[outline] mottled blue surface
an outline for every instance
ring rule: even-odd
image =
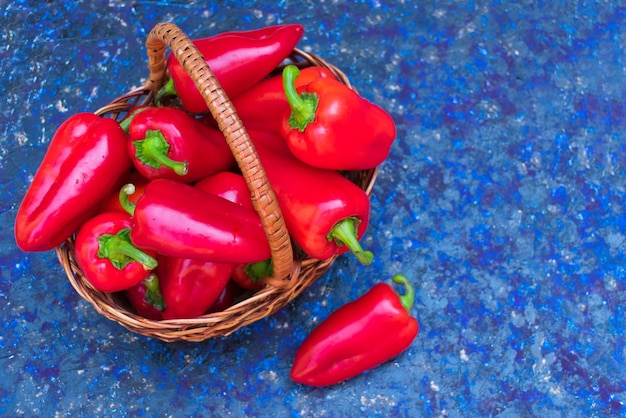
[[[104,2],[0,1],[0,75],[1,182],[0,311],[3,319],[0,337],[0,416],[265,416],[401,416],[598,417],[626,415],[625,334],[626,271],[624,199],[626,194],[626,58],[626,10],[609,2],[491,1],[247,1],[114,1]],[[72,113],[95,109],[143,82],[147,74],[144,44],[146,33],[159,21],[173,21],[192,37],[286,22],[302,22],[307,33],[299,46],[312,50],[343,69],[363,95],[388,109],[397,121],[398,139],[380,173],[373,198],[372,221],[364,243],[377,254],[374,264],[366,268],[347,255],[285,309],[230,336],[201,343],[164,343],[131,333],[96,313],[70,286],[53,252],[23,254],[14,244],[12,229],[17,207],[56,127]],[[296,385],[288,375],[295,349],[309,331],[331,311],[364,293],[372,284],[402,270],[417,284],[415,313],[422,332],[406,352],[378,368],[334,387],[319,389]]]

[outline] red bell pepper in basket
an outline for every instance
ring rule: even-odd
[[[149,249],[170,257],[190,258],[221,263],[244,263],[261,261],[270,258],[271,254],[267,237],[257,213],[220,197],[198,189],[190,185],[167,179],[158,179],[150,182],[133,209],[133,226],[131,232],[131,239],[139,248]]]
[[[328,78],[318,79],[296,89],[295,84],[300,72],[297,67],[288,64],[283,71],[285,93],[291,107],[291,112],[285,115],[283,121],[283,135],[286,139],[293,154],[308,164],[322,168],[341,170],[363,170],[375,167],[384,161],[388,155],[396,134],[394,121],[386,111],[363,98],[357,93],[339,81]]]
[[[161,290],[166,306],[162,314],[164,319],[195,318],[207,312],[220,296],[228,282],[234,266],[233,264],[217,263],[186,258],[167,257],[162,255],[157,258],[159,265],[156,270],[160,283]]]
[[[150,107],[139,109],[137,113],[132,115],[129,125],[128,151],[138,172],[148,179],[167,178],[189,183],[218,172],[229,169],[234,166],[235,162],[233,155],[221,132],[199,121],[180,109],[165,107]]]
[[[115,188],[119,187],[119,182],[130,170],[131,162],[126,150],[126,136],[115,120],[108,118],[103,118],[91,113],[79,113],[68,118],[56,131],[50,143],[47,151],[19,207],[15,221],[14,231],[17,244],[24,251],[47,251],[61,244],[76,231],[78,227],[97,212],[102,202]]]
[[[194,45],[202,55],[228,97],[232,99],[261,80],[280,64],[285,58],[289,56],[305,32],[300,24],[285,24],[247,31],[236,31],[226,32],[207,38],[193,40]],[[191,113],[201,113],[208,110],[206,103],[192,80],[173,54],[167,57],[167,66],[171,79],[159,92],[156,97],[157,103],[162,102],[164,98],[173,94],[179,97],[184,108]]]
[[[369,219],[370,201],[365,191],[335,171],[316,168],[303,163],[291,154],[282,138],[267,132],[250,130],[249,133],[275,193],[287,227],[294,241],[310,256],[317,259],[325,260],[337,254],[341,254],[350,250],[362,264],[370,264],[374,256],[371,252],[363,250],[359,242],[367,227]]]
[[[166,308],[161,291],[158,276],[152,273],[148,277],[138,284],[128,289],[124,292],[134,311],[139,315],[148,319],[157,320],[163,319],[163,315],[162,311]]]
[[[323,386],[335,384],[355,376],[380,364],[396,356],[408,348],[419,332],[418,321],[410,313],[414,298],[414,290],[405,275],[397,274],[392,278],[395,283],[405,285],[405,294],[400,296],[395,292],[392,286],[386,283],[378,283],[361,297],[341,307],[335,311],[314,329],[297,350],[291,372],[291,378],[296,382],[314,386]]]
[[[282,75],[276,75],[263,81],[232,99],[232,103],[244,125],[248,129],[257,129],[282,134],[283,115],[290,111],[290,107],[284,92]],[[311,66],[300,70],[300,74],[294,81],[296,89],[317,79],[324,78],[337,79],[330,69],[318,66]]]
[[[106,212],[95,216],[83,224],[77,233],[74,245],[76,261],[88,281],[98,290],[105,292],[115,292],[125,290],[138,284],[146,278],[157,265],[154,252],[147,252],[140,249],[133,244],[130,239],[131,218],[128,213],[114,212]]]

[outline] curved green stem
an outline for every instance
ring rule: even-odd
[[[298,94],[295,85],[295,81],[300,73],[299,69],[294,65],[287,65],[283,70],[283,86],[287,100],[291,108],[289,123],[292,128],[303,132],[308,124],[314,121],[316,116],[316,112],[319,100],[315,93],[306,93]]]
[[[357,233],[357,227],[359,220],[353,217],[340,220],[332,229],[327,237],[329,241],[334,241],[339,245],[346,245],[356,257],[363,265],[370,265],[373,259],[373,253],[369,251],[364,250],[358,240]]]
[[[134,216],[135,204],[129,200],[129,196],[135,192],[135,186],[130,183],[124,185],[121,189],[119,193],[119,200],[122,207],[129,215]]]
[[[177,174],[182,176],[188,173],[188,165],[187,161],[177,161],[173,160],[167,156],[170,146],[161,131],[157,130],[148,130],[146,134],[145,138],[141,140],[137,140],[132,142],[135,148],[135,157],[144,164],[150,167],[157,169],[163,166],[171,169]]]
[[[155,308],[161,311],[165,309],[166,305],[160,288],[159,279],[156,274],[152,273],[144,280],[144,284],[146,288],[146,291],[144,297],[145,302],[149,304]]]
[[[405,308],[409,313],[414,303],[415,295],[415,290],[409,280],[405,275],[399,273],[394,275],[392,279],[394,283],[403,285],[405,289],[404,295],[399,295],[399,298],[404,308]]]
[[[110,260],[117,269],[121,270],[127,265],[132,262],[138,262],[143,265],[146,270],[151,270],[157,267],[158,261],[132,244],[130,240],[130,228],[125,228],[114,234],[104,234],[98,238],[99,248],[97,255],[101,258]]]
[[[165,99],[169,97],[178,97],[178,94],[175,88],[172,77],[156,92],[155,97],[155,104],[158,106],[162,106]]]

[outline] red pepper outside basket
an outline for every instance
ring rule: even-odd
[[[90,113],[80,113],[72,116],[62,123],[53,136],[46,153],[23,199],[16,215],[14,231],[17,244],[24,251],[47,251],[59,245],[72,235],[83,223],[97,212],[103,200],[120,185],[120,181],[130,170],[131,162],[126,150],[126,136],[116,121],[112,119],[99,117]]]
[[[289,56],[305,32],[301,24],[285,24],[247,31],[234,31],[221,33],[211,37],[193,40],[193,43],[204,58],[226,94],[231,99],[253,86],[275,69],[285,58]],[[173,54],[167,57],[167,65],[171,78],[164,88],[156,96],[157,103],[173,94],[179,96],[183,107],[191,113],[201,113],[208,110],[206,103],[192,80]]]
[[[203,123],[178,108],[160,107],[145,107],[140,109],[130,117],[128,132],[128,152],[137,171],[147,179],[165,178],[190,183],[212,174],[230,169],[236,164],[231,151],[221,132]]]
[[[369,219],[370,201],[365,191],[335,171],[322,169],[307,165],[291,154],[282,138],[267,132],[250,130],[249,133],[277,198],[288,230],[293,239],[310,257],[325,260],[335,255],[351,251],[362,264],[370,264],[373,257],[371,252],[363,250],[359,242],[367,227]]]
[[[418,321],[410,313],[414,298],[414,290],[405,275],[398,274],[393,277],[393,281],[405,286],[405,295],[399,296],[394,290],[392,286],[386,283],[378,283],[361,297],[337,309],[313,330],[297,350],[291,372],[291,378],[297,382],[314,386],[325,386],[338,383],[371,369],[396,356],[408,348],[419,332]]]
[[[146,278],[157,265],[154,252],[144,251],[133,244],[130,239],[131,218],[127,213],[113,212],[106,212],[95,216],[83,224],[77,232],[74,245],[76,262],[87,280],[96,289],[103,292],[114,292],[126,290],[138,284]]]
[[[283,72],[285,93],[291,107],[291,112],[285,115],[283,121],[283,134],[293,154],[300,159],[310,165],[322,168],[340,170],[362,170],[374,168],[383,162],[388,155],[396,134],[395,123],[389,114],[382,108],[366,100],[340,81],[329,78],[318,79],[296,89],[295,84],[300,72],[296,66],[288,65]]]
[[[261,261],[270,258],[271,254],[267,237],[257,213],[220,197],[198,189],[190,185],[167,179],[158,179],[150,182],[133,209],[133,226],[131,232],[131,240],[138,246],[170,257],[191,258],[219,263],[244,263]]]

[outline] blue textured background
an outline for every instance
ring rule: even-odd
[[[513,1],[289,1],[113,1],[105,2],[1,1],[0,86],[0,173],[1,177],[0,314],[3,320],[0,341],[0,415],[7,416],[210,416],[303,416],[520,416],[577,417],[626,415],[625,338],[625,170],[626,10],[609,2]],[[373,196],[372,222],[364,242],[377,255],[373,265],[365,268],[346,255],[287,308],[230,336],[201,343],[164,343],[133,334],[99,315],[72,290],[53,252],[23,254],[14,244],[12,229],[17,207],[56,127],[72,113],[96,109],[141,83],[147,75],[144,42],[147,32],[159,21],[173,21],[192,37],[299,21],[307,32],[299,46],[312,50],[344,70],[363,95],[386,108],[397,121],[398,139],[382,169]],[[295,349],[309,331],[333,310],[365,292],[372,284],[402,270],[417,284],[415,313],[422,331],[410,348],[394,360],[342,384],[320,390],[292,383],[288,375]]]

